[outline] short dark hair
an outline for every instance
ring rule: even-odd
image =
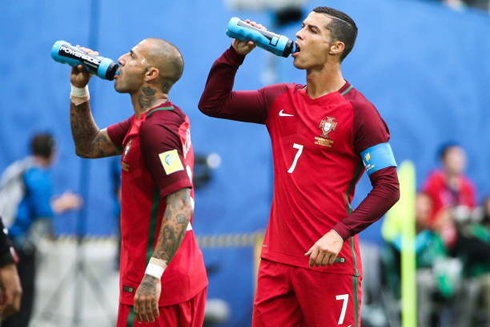
[[[54,137],[49,133],[40,133],[33,136],[31,140],[31,153],[35,156],[39,156],[44,158],[49,159],[53,153],[56,147],[56,143]]]
[[[454,141],[450,141],[443,144],[439,147],[438,154],[439,160],[441,161],[445,160],[446,157],[450,149],[451,150],[453,148],[461,148],[461,145],[458,143]]]
[[[341,61],[350,53],[354,46],[356,40],[358,29],[353,19],[345,13],[340,11],[333,8],[322,6],[320,6],[313,9],[314,12],[327,14],[327,15],[332,17],[332,21],[330,23],[326,28],[331,32],[333,40],[337,40],[342,42],[345,44],[345,48],[343,52],[340,57]]]

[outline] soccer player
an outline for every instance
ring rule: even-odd
[[[121,154],[122,179],[121,186],[121,243],[120,276],[120,302],[117,326],[137,326],[133,318],[150,326],[202,327],[207,285],[207,279],[202,254],[196,242],[192,227],[194,203],[192,177],[194,156],[191,142],[189,119],[181,110],[169,100],[169,92],[174,83],[178,81],[183,71],[183,58],[179,50],[169,42],[154,37],[142,41],[119,58],[120,68],[114,84],[115,90],[120,93],[129,93],[135,114],[128,119],[100,130],[95,123],[90,110],[88,86],[90,75],[83,66],[73,67],[71,74],[71,127],[77,155],[88,158],[97,158]],[[89,49],[81,48],[90,53],[98,54]]]
[[[356,23],[345,13],[326,7],[317,7],[307,17],[296,35],[299,51],[293,54],[295,68],[306,70],[306,85],[288,83],[268,86],[256,91],[232,91],[235,74],[245,57],[254,47],[253,42],[234,40],[231,46],[212,66],[199,106],[203,113],[216,117],[265,124],[271,137],[274,163],[274,191],[269,222],[262,250],[252,321],[254,327],[295,326],[359,326],[362,268],[357,234],[381,217],[399,199],[399,188],[394,159],[390,145],[388,128],[373,105],[357,90],[344,79],[341,70],[341,62],[353,48],[357,33]],[[374,188],[354,212],[350,206],[356,184],[365,169]],[[254,27],[263,28],[260,24],[250,22]]]

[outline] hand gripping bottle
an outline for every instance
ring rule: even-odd
[[[76,66],[81,64],[85,66],[91,73],[95,74],[101,78],[108,80],[113,80],[117,72],[119,65],[112,60],[104,57],[91,55],[65,41],[60,40],[55,42],[52,48],[51,55],[54,60],[61,63],[68,64],[72,66]]]
[[[262,30],[254,27],[237,17],[232,17],[228,24],[226,33],[229,37],[244,41],[253,41],[258,46],[279,56],[288,57],[291,53],[296,51],[296,46],[294,42],[286,36],[273,33],[269,31]]]

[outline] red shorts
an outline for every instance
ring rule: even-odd
[[[123,304],[119,304],[118,318],[116,327],[170,327],[202,327],[204,319],[204,313],[207,289],[205,289],[189,300],[185,302],[173,305],[160,307],[160,314],[156,321],[151,323],[138,322],[135,317],[133,306]]]
[[[360,327],[360,311],[362,290],[361,285],[361,278],[349,275],[331,274],[294,266],[287,265],[262,259],[259,267],[258,284],[254,302],[252,322],[252,327],[333,327],[337,326]]]

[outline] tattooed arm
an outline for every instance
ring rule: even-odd
[[[193,207],[189,188],[183,188],[167,196],[166,201],[167,204],[160,230],[156,246],[151,257],[162,260],[168,264],[172,259],[177,251],[184,237],[189,222],[193,213]],[[146,274],[143,279],[135,294],[134,303],[134,311],[139,322],[153,322],[159,314],[158,303],[161,292],[161,280]]]
[[[72,136],[75,143],[75,151],[78,156],[86,158],[98,158],[122,154],[122,151],[115,146],[109,137],[106,129],[99,129],[95,122],[91,112],[89,101],[87,101],[77,105],[71,102],[70,107],[70,116]]]
[[[115,146],[108,135],[106,129],[100,130],[96,124],[92,115],[90,107],[88,90],[87,85],[90,79],[91,75],[82,64],[72,68],[70,78],[71,86],[78,90],[72,90],[70,96],[71,100],[70,107],[70,116],[72,135],[75,143],[76,155],[87,158],[98,158],[121,154],[123,152]],[[81,48],[86,52],[92,54],[97,55],[98,53],[87,48]]]
[[[183,188],[171,194],[166,197],[166,204],[167,204],[156,246],[152,256],[153,257],[167,261],[167,265],[171,261],[181,243],[186,231],[189,222],[193,213],[193,209],[191,201],[190,192],[190,188]]]

